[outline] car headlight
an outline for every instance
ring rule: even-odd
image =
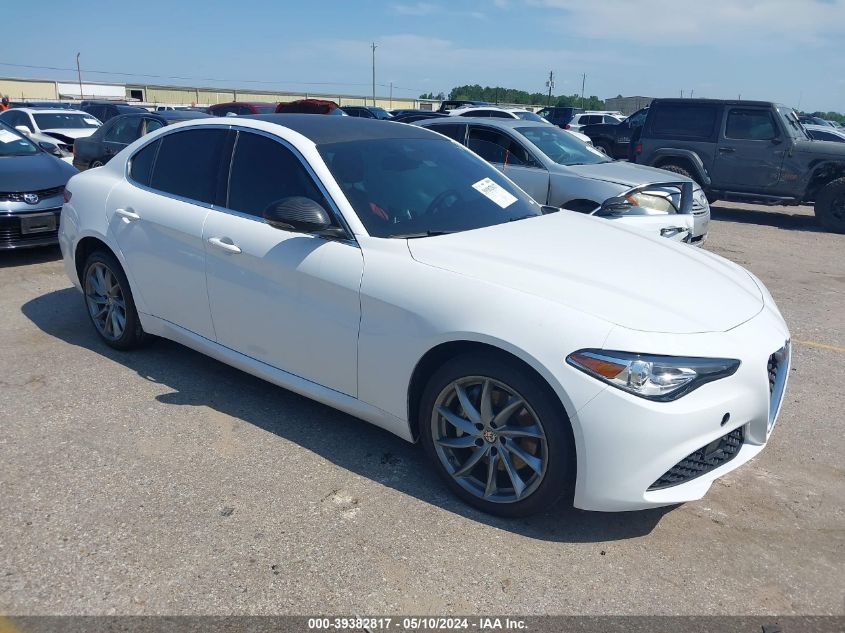
[[[731,375],[737,371],[741,361],[733,359],[681,357],[641,354],[607,350],[586,349],[571,353],[566,359],[568,364],[610,385],[646,399],[657,401],[669,401],[677,399],[706,383]]]
[[[673,214],[677,213],[677,209],[668,197],[659,195],[645,193],[640,191],[626,195],[625,197],[633,206],[632,211],[644,214]]]

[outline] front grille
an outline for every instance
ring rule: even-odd
[[[23,195],[30,193],[34,193],[38,195],[39,199],[45,199],[62,194],[65,188],[64,186],[61,186],[48,189],[22,192],[0,192],[0,201],[7,202],[25,202]]]
[[[56,231],[45,231],[27,234],[21,233],[21,216],[24,214],[16,215],[0,215],[0,246],[8,246],[25,245],[29,242],[41,242],[45,240],[57,240],[61,209],[57,208],[44,210],[40,212],[51,211],[56,215]]]
[[[728,462],[735,457],[743,443],[744,439],[743,427],[740,427],[694,452],[679,462],[665,473],[648,488],[648,490],[656,490],[666,488],[687,482],[711,471]]]

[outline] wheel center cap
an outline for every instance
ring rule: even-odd
[[[489,443],[494,443],[498,437],[496,433],[491,430],[487,429],[482,434],[483,439]]]

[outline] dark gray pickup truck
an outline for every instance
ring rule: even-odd
[[[701,185],[711,201],[721,199],[777,205],[814,204],[816,218],[820,225],[830,231],[845,233],[845,144],[811,140],[791,108],[769,102],[696,99],[659,99],[652,102],[639,136],[632,139],[634,162],[654,166],[690,177]]]

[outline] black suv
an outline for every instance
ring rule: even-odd
[[[722,199],[756,203],[791,205],[814,202],[817,221],[828,230],[845,234],[845,144],[811,140],[791,108],[769,102],[695,99],[660,99],[652,102],[638,138],[634,137],[633,158],[637,163],[659,167],[692,178],[700,184],[711,200]]]
[[[575,115],[584,112],[584,108],[551,106],[539,110],[537,114],[557,126],[563,128],[572,121]]]
[[[621,122],[616,124],[608,123],[584,125],[577,131],[588,136],[596,147],[600,149],[613,158],[620,159],[628,159],[631,155],[631,138],[638,133],[646,118],[648,108],[643,108],[634,113]]]

